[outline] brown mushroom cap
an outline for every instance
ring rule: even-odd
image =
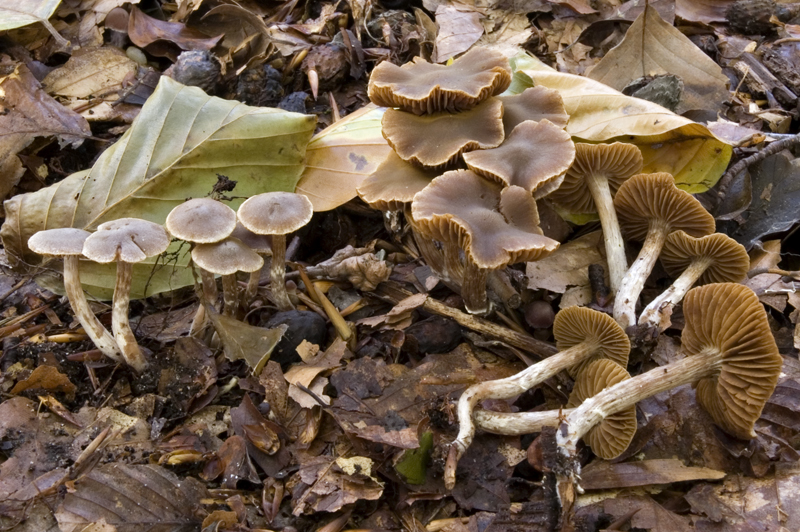
[[[167,216],[165,225],[170,234],[179,239],[196,243],[208,243],[217,242],[230,236],[236,225],[236,212],[224,203],[210,198],[196,198],[187,201],[175,207]]]
[[[711,377],[702,379],[696,384],[697,400],[709,413],[715,422],[727,432],[739,438],[748,439],[755,437],[754,424],[777,384],[783,362],[770,329],[766,314],[756,294],[747,286],[731,283],[716,283],[689,290],[684,300],[683,307],[686,324],[681,337],[683,351],[688,355],[701,355],[710,351],[721,353],[723,358],[721,369]]]
[[[239,240],[245,245],[257,253],[263,255],[268,255],[272,253],[272,239],[270,235],[262,235],[254,233],[242,225],[241,222],[237,222],[235,229],[230,236]]]
[[[562,98],[557,90],[538,86],[529,88],[519,94],[507,96],[499,96],[504,108],[503,121],[506,136],[510,135],[514,128],[521,123],[528,120],[536,121],[547,120],[561,128],[566,127],[569,117],[565,109]]]
[[[548,255],[558,247],[559,243],[542,235],[538,223],[538,214],[535,201],[529,192],[518,186],[502,188],[497,184],[486,180],[468,170],[449,171],[432,181],[430,185],[416,195],[412,204],[412,215],[420,231],[431,238],[445,242],[457,242],[459,246],[479,268],[496,269],[518,262],[533,261]]]
[[[83,251],[83,247],[86,239],[91,233],[82,229],[72,228],[57,228],[36,232],[28,241],[28,246],[31,251],[41,255],[60,256],[82,255]]]
[[[445,113],[419,116],[389,108],[382,117],[382,134],[390,145],[401,159],[424,167],[441,168],[455,161],[461,153],[477,149],[493,148],[500,145],[504,139],[504,133],[502,121],[503,112],[502,103],[494,97],[471,110],[455,114]]]
[[[570,213],[592,213],[598,212],[592,195],[585,181],[588,176],[601,174],[607,178],[612,195],[616,194],[622,183],[642,169],[643,159],[640,149],[631,144],[615,142],[611,144],[595,144],[579,143],[575,144],[576,153],[574,162],[568,170],[560,187],[547,197],[552,201]]]
[[[511,81],[511,70],[507,59],[500,53],[484,48],[475,47],[448,66],[428,63],[418,56],[415,60],[400,67],[385,60],[375,68],[370,77],[368,92],[370,100],[377,105],[387,107],[397,107],[417,115],[442,112],[458,112],[468,110],[489,97],[501,93],[507,89]]]
[[[480,175],[506,185],[517,185],[531,192],[536,199],[542,198],[559,187],[565,173],[575,159],[575,147],[568,132],[546,120],[540,122],[526,121],[519,124],[499,147],[465,153],[463,158],[470,170]]]
[[[236,238],[230,237],[220,242],[205,244],[199,244],[192,249],[192,260],[200,267],[214,274],[231,275],[239,271],[250,272],[260,270],[263,266],[263,258]]]
[[[401,210],[405,204],[410,203],[413,199],[414,195],[430,184],[431,180],[442,173],[435,170],[424,169],[404,161],[392,150],[385,160],[379,166],[374,173],[362,181],[357,190],[360,197],[373,208],[383,211]]]
[[[651,223],[664,223],[668,228],[668,232],[682,230],[694,237],[700,237],[715,232],[715,220],[694,197],[676,187],[672,175],[666,173],[637,174],[621,185],[614,199],[614,203],[622,231],[628,238],[639,241],[644,241]]]
[[[599,423],[584,437],[584,441],[589,445],[595,454],[601,458],[609,460],[617,457],[627,449],[635,434],[637,426],[636,413],[636,407],[633,406],[608,416]],[[596,395],[604,389],[631,378],[623,367],[608,359],[599,359],[588,364],[578,376],[567,404],[567,408],[576,408],[585,400]]]
[[[722,233],[714,233],[698,238],[691,237],[683,231],[675,231],[669,235],[661,252],[660,259],[666,271],[673,276],[677,276],[687,269],[694,259],[703,258],[710,260],[710,264],[697,281],[698,285],[703,284],[729,282],[739,282],[745,277],[749,269],[750,263],[749,257],[745,248],[735,240]]]
[[[83,254],[91,260],[101,263],[109,263],[117,260],[129,263],[136,263],[164,252],[170,244],[170,238],[166,230],[159,224],[136,218],[122,218],[100,224],[95,232],[86,239],[83,249]]]
[[[106,27],[119,32],[127,33],[128,30],[129,16],[128,12],[122,7],[116,7],[111,10],[107,14],[104,22]]]
[[[247,229],[257,234],[274,235],[284,235],[297,230],[309,222],[313,214],[313,206],[306,196],[289,192],[270,192],[253,196],[243,202],[238,211],[238,219]]]
[[[574,306],[562,310],[556,314],[553,326],[553,332],[559,352],[585,342],[591,342],[597,346],[595,354],[569,369],[570,376],[576,377],[588,364],[597,359],[609,359],[623,368],[627,367],[630,350],[630,341],[626,333],[612,317],[604,313],[585,307]]]

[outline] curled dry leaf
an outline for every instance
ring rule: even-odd
[[[293,491],[293,514],[297,516],[321,511],[334,512],[340,509],[345,505],[354,503],[360,500],[376,500],[383,494],[383,484],[372,475],[372,460],[366,457],[336,458],[329,456],[321,456],[312,459],[302,465],[296,476],[297,485]]]
[[[79,52],[71,56],[67,63],[49,73],[42,82],[48,93],[63,96],[77,98],[85,98],[92,96],[113,100],[117,99],[116,91],[121,90],[123,81],[128,75],[136,73],[137,64],[126,56],[124,52],[116,48],[110,47],[103,47],[97,49]]]
[[[132,42],[140,47],[144,47],[162,39],[173,43],[183,50],[210,50],[222,39],[223,35],[211,37],[195,29],[189,28],[184,23],[171,22],[159,20],[149,16],[140,11],[136,6],[131,9],[128,25],[128,35]]]
[[[320,263],[313,267],[309,267],[307,271],[308,275],[320,276],[332,279],[344,280],[350,282],[356,289],[364,291],[373,291],[382,282],[387,281],[393,269],[388,262],[380,259],[368,248],[354,248],[349,245],[338,251],[329,259]]]

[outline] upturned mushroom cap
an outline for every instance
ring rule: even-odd
[[[559,352],[584,342],[590,342],[597,346],[595,354],[569,369],[570,375],[574,377],[579,374],[590,363],[598,359],[609,359],[623,368],[627,367],[630,350],[630,341],[626,333],[612,317],[604,313],[585,307],[579,307],[575,306],[564,309],[557,313],[553,326],[553,332]]]
[[[518,186],[502,188],[497,184],[486,180],[468,170],[449,171],[432,181],[430,185],[416,195],[412,204],[412,216],[421,232],[431,238],[445,242],[457,242],[478,268],[497,269],[513,263],[539,260],[558,248],[559,243],[542,235],[535,201],[529,192]]]
[[[401,67],[386,61],[379,64],[371,74],[368,89],[368,94],[371,101],[377,105],[385,107],[398,107],[405,111],[419,115],[442,112],[458,112],[470,109],[490,96],[499,94],[507,89],[511,81],[511,70],[507,59],[500,53],[484,48],[473,48],[448,66],[429,63],[419,57]]]
[[[635,434],[637,426],[636,413],[636,407],[634,406],[608,416],[599,423],[584,437],[584,441],[589,445],[594,453],[601,458],[609,460],[617,457],[627,449]],[[596,395],[604,389],[631,378],[624,368],[608,359],[599,359],[588,364],[578,376],[567,404],[567,408],[576,408],[585,400]]]
[[[309,222],[313,214],[313,206],[306,196],[289,192],[269,192],[253,196],[243,202],[238,211],[238,218],[244,227],[257,234],[272,235],[284,235],[297,230]]]
[[[576,153],[574,162],[568,170],[560,187],[547,198],[567,211],[573,213],[593,213],[598,211],[590,191],[586,184],[587,177],[593,175],[602,175],[607,178],[612,195],[616,194],[622,183],[642,169],[643,161],[641,152],[635,145],[617,142],[610,144],[595,144],[579,143],[575,144]]]
[[[179,239],[195,243],[210,243],[220,241],[230,236],[236,225],[236,212],[228,206],[221,202],[210,198],[196,198],[187,201],[174,208],[167,217],[165,225],[170,234]]]
[[[263,255],[267,255],[272,253],[272,238],[268,235],[262,235],[254,233],[242,225],[241,222],[237,222],[235,229],[230,236],[239,240],[248,247],[257,253]]]
[[[82,255],[84,243],[86,239],[91,233],[82,229],[72,228],[58,228],[36,232],[28,241],[28,246],[32,251],[41,255],[56,256],[61,256]]]
[[[470,170],[482,176],[505,185],[516,185],[528,190],[538,200],[559,187],[567,170],[575,159],[575,147],[568,132],[546,120],[540,122],[526,121],[519,124],[498,148],[472,151],[464,154],[463,158]]]
[[[192,251],[192,260],[200,267],[214,274],[231,275],[241,271],[249,273],[261,269],[264,263],[263,258],[236,238],[230,237],[220,242],[196,245]]]
[[[628,238],[639,241],[644,241],[651,223],[664,223],[668,228],[668,232],[682,230],[691,236],[698,237],[713,233],[715,229],[714,219],[695,198],[675,186],[673,176],[667,173],[637,174],[621,185],[614,199],[614,203],[622,231]]]
[[[711,377],[702,379],[696,384],[697,400],[709,413],[714,421],[727,432],[739,438],[748,439],[755,437],[754,424],[777,384],[783,362],[770,329],[766,314],[755,293],[747,286],[731,283],[717,283],[695,288],[689,291],[684,299],[683,308],[686,324],[681,339],[683,351],[688,355],[701,355],[710,351],[721,353],[723,358],[720,371]]]
[[[122,218],[100,224],[95,232],[86,239],[83,249],[83,254],[91,260],[101,263],[109,263],[117,260],[129,263],[136,263],[164,252],[170,244],[170,238],[166,230],[159,224],[136,218]]]
[[[746,249],[733,239],[722,233],[714,233],[698,238],[691,237],[683,231],[675,231],[669,235],[661,252],[660,259],[667,273],[673,276],[677,276],[687,269],[693,260],[699,258],[705,258],[711,261],[707,268],[697,281],[698,285],[711,283],[738,282],[744,278],[749,270],[750,262]]]
[[[515,127],[524,121],[530,120],[535,121],[547,120],[561,128],[566,127],[569,117],[564,106],[562,98],[557,90],[538,86],[529,88],[519,94],[507,96],[499,96],[504,108],[503,121],[505,132],[508,137]]]
[[[410,203],[415,195],[429,184],[431,180],[442,173],[435,170],[429,170],[411,164],[400,159],[395,152],[391,151],[385,160],[381,163],[373,174],[364,179],[357,188],[359,196],[374,209],[384,211],[401,210],[405,204]]]
[[[472,150],[498,147],[504,141],[504,133],[502,121],[503,109],[500,101],[493,98],[468,111],[455,114],[445,113],[419,116],[389,108],[382,117],[382,134],[389,144],[401,159],[424,167],[441,168],[455,162],[460,154]]]

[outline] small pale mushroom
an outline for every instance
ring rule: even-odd
[[[625,252],[625,247],[613,202],[613,198],[622,183],[641,170],[643,163],[643,156],[635,145],[616,142],[611,144],[593,144],[579,143],[575,145],[576,151],[575,161],[567,172],[559,189],[548,196],[549,200],[569,213],[598,213],[602,226],[609,272],[610,285],[613,293],[617,291],[628,268]]]
[[[694,238],[683,231],[675,231],[668,236],[660,256],[661,262],[668,274],[677,277],[670,287],[649,303],[640,316],[638,323],[640,327],[657,329],[660,333],[665,327],[663,323],[671,313],[672,308],[680,302],[686,293],[695,283],[702,284],[730,282],[738,282],[744,279],[749,269],[750,261],[746,249],[733,239],[721,233],[715,233],[698,238]]]
[[[309,222],[313,214],[313,204],[303,195],[287,192],[270,192],[253,196],[242,203],[237,213],[238,218],[244,227],[257,234],[272,236],[271,290],[273,300],[279,309],[283,311],[290,310],[294,308],[287,294],[285,283],[285,269],[286,235],[299,229]]]
[[[389,108],[382,117],[382,135],[400,158],[417,165],[429,168],[444,168],[457,161],[462,153],[478,149],[495,148],[504,141],[504,132],[502,120],[503,108],[499,99],[491,98],[470,110],[457,113],[440,113],[420,116]]]
[[[501,187],[467,170],[446,172],[416,195],[412,204],[412,216],[422,234],[445,243],[456,243],[466,256],[461,294],[469,313],[486,313],[489,309],[486,288],[486,279],[489,272],[515,263],[539,260],[557,249],[559,243],[542,235],[535,201],[529,191],[517,186]]]
[[[122,218],[100,224],[95,232],[86,239],[83,249],[84,256],[96,262],[103,263],[116,262],[116,280],[112,304],[112,330],[116,341],[127,363],[137,371],[143,371],[148,364],[137,343],[129,321],[129,306],[133,264],[163,253],[169,245],[170,237],[166,230],[159,224],[136,218]]]
[[[445,469],[445,482],[454,478],[456,464],[474,439],[475,430],[472,415],[475,406],[485,399],[509,399],[521,394],[563,370],[568,368],[574,377],[587,363],[599,359],[608,359],[623,367],[627,366],[630,342],[624,330],[609,315],[584,307],[568,307],[557,314],[552,328],[560,352],[512,376],[502,379],[482,382],[467,389],[460,397],[457,409],[459,424],[459,432],[451,447]]]
[[[557,90],[538,86],[531,87],[516,95],[498,96],[504,107],[503,120],[505,133],[508,137],[515,127],[524,121],[537,121],[546,120],[563,129],[567,125],[569,118],[564,106],[563,100]]]
[[[240,271],[249,273],[261,270],[264,263],[263,258],[257,253],[238,239],[233,237],[229,237],[222,241],[206,244],[197,244],[192,250],[192,260],[201,268],[214,274],[218,274],[222,276],[224,315],[229,316],[235,315],[239,301],[236,274]]]
[[[517,125],[502,145],[496,148],[472,151],[464,154],[463,158],[469,169],[485,178],[496,181],[503,185],[517,185],[531,192],[537,200],[559,188],[567,171],[573,163],[576,151],[570,135],[560,127],[547,120],[543,120],[539,122],[525,121]]]
[[[668,236],[673,231],[682,230],[695,238],[713,233],[715,229],[714,219],[694,197],[676,187],[672,175],[664,173],[634,175],[621,185],[614,199],[614,204],[623,234],[629,239],[643,242],[640,252],[624,276],[615,297],[613,313],[616,320],[626,329],[636,323],[635,309],[638,298]]]
[[[64,288],[75,316],[81,324],[89,337],[98,349],[105,355],[116,362],[125,362],[122,353],[113,336],[106,329],[92,311],[81,286],[80,275],[79,259],[83,254],[83,246],[86,239],[91,233],[82,229],[72,228],[60,228],[36,232],[28,241],[28,247],[34,252],[42,255],[62,258],[64,267]]]
[[[368,90],[369,99],[378,106],[395,107],[418,115],[442,112],[459,112],[471,109],[489,97],[504,92],[511,84],[511,69],[508,61],[501,53],[476,46],[447,66],[430,63],[419,57],[401,66],[395,65],[388,61],[383,61],[371,72]]]

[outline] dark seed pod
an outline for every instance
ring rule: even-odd
[[[166,74],[176,81],[184,85],[191,86],[197,86],[209,94],[213,94],[216,90],[217,84],[220,78],[220,63],[213,55],[206,51],[187,51],[180,54],[176,63],[167,70]]]
[[[769,21],[776,9],[776,4],[774,0],[738,0],[729,6],[726,12],[726,18],[732,29],[747,35],[754,35],[771,33],[775,26]]]

